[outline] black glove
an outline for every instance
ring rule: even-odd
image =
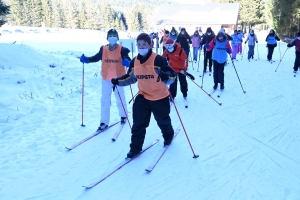
[[[191,80],[195,80],[194,76],[187,72],[185,72],[185,75],[191,79]]]
[[[247,43],[246,41],[245,44]]]
[[[110,80],[112,81],[111,82],[113,85],[113,90],[114,92],[115,88],[118,84],[118,80],[114,78]]]
[[[169,76],[165,73],[164,72],[160,72],[159,74],[159,78],[160,77],[162,81],[168,81],[169,80]]]
[[[287,46],[288,48],[292,47],[289,43]]]
[[[255,42],[258,43],[258,41]]]

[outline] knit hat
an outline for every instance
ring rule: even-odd
[[[118,40],[119,40],[118,32],[114,29],[110,29],[107,33],[107,38],[108,40],[108,36],[111,34],[115,34],[116,35]]]
[[[224,29],[220,29],[218,32],[218,35],[222,35],[220,34],[225,35],[225,33]]]
[[[169,38],[166,42],[165,44],[173,44],[174,42],[174,40]]]

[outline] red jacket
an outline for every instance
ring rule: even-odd
[[[180,44],[176,43],[175,42],[174,49],[176,49],[172,52],[169,52],[167,49],[164,51],[162,56],[168,59],[169,64],[173,70],[177,73],[179,73],[181,69],[182,70],[187,71],[188,67],[188,61],[187,56],[183,48],[181,48]]]

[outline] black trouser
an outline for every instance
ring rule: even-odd
[[[204,58],[204,71],[208,70],[207,69],[207,64],[209,60],[209,71],[212,71],[212,51],[206,51]]]
[[[146,129],[149,125],[152,112],[158,125],[161,130],[164,140],[171,140],[174,135],[174,131],[171,123],[171,119],[169,115],[170,113],[170,108],[169,97],[164,98],[159,100],[151,101],[144,98],[144,96],[139,94],[135,99],[133,106],[133,124],[131,132],[132,134],[130,147],[132,152],[137,152],[141,151],[144,141],[146,133]]]
[[[298,71],[298,68],[300,68],[300,52],[298,51],[295,52],[296,56],[294,64],[294,71]]]
[[[275,46],[268,46],[268,53],[267,58],[268,60],[272,60],[272,56],[274,51]]]
[[[224,69],[225,63],[218,63],[218,62],[214,60],[213,63],[214,72],[213,73],[214,79],[214,83],[217,84],[219,83],[224,84]]]
[[[178,73],[176,77],[174,82],[170,85],[169,90],[170,88],[170,92],[173,98],[175,98],[177,94],[177,79],[179,79],[180,87],[181,91],[183,95],[183,97],[187,97],[188,86],[187,82],[186,77],[184,74]]]

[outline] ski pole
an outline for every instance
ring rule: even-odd
[[[130,83],[130,88],[133,101],[134,103],[134,98],[132,88]]]
[[[203,86],[204,74],[204,70],[203,72],[202,77],[201,89]]]
[[[229,53],[230,57],[230,58],[234,67],[236,73],[241,86],[244,93],[246,93],[246,92],[243,88],[242,84],[238,75],[236,68],[232,59],[231,55]]]
[[[126,114],[127,119],[130,129],[132,129],[129,119],[128,114],[126,111],[126,110],[121,97],[117,86],[116,85],[117,92],[121,103],[125,114]]]
[[[276,73],[277,71],[277,70],[286,52],[289,48],[287,48],[284,53],[281,59],[280,60],[280,61],[275,71]]]
[[[201,48],[200,50],[198,62],[198,67],[197,72],[199,72],[199,64],[201,60]]]
[[[196,155],[194,151],[188,136],[182,121],[178,111],[172,95],[171,94],[169,89],[169,94],[171,98],[172,102],[173,103],[177,114],[179,118],[180,122],[182,126],[187,139],[193,154],[194,155],[193,158],[198,158],[199,156],[200,155]]]
[[[257,44],[257,48],[258,60],[260,60],[259,55],[258,46]]]
[[[82,70],[83,68],[82,73],[82,122],[81,126],[84,127],[86,126],[83,124],[84,118],[84,64],[83,62],[83,66]],[[81,55],[84,56],[84,54]]]
[[[279,43],[279,48],[280,56],[280,60],[281,58],[282,60],[281,55],[280,42]]]
[[[130,101],[134,101],[134,98],[140,93],[137,92],[128,103],[130,104],[132,102]]]
[[[223,104],[221,103],[220,103],[216,100],[208,93],[203,89],[201,89],[203,88],[199,86],[193,79],[190,75],[191,74],[185,73],[186,76],[193,82],[203,91],[212,99],[221,106]]]

